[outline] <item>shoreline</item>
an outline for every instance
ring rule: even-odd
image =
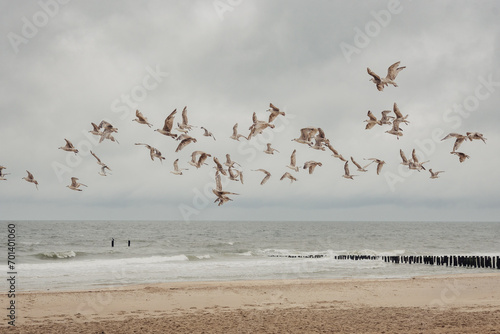
[[[427,319],[437,319],[434,325],[425,325],[424,331],[432,333],[448,333],[441,330],[439,319],[456,319],[445,322],[451,327],[449,333],[458,333],[465,329],[467,333],[483,333],[491,328],[500,328],[500,273],[424,276],[410,278],[364,279],[317,279],[186,282],[129,285],[95,290],[45,291],[19,292],[16,297],[17,313],[18,318],[13,332],[46,333],[61,331],[76,331],[114,333],[132,331],[142,327],[141,332],[148,333],[168,329],[175,333],[202,332],[211,333],[226,332],[231,333],[251,331],[262,333],[273,332],[307,333],[312,327],[345,332],[366,332],[372,330],[369,323],[362,319],[376,319],[386,333],[406,332],[412,334],[412,329],[420,326],[402,327],[416,313]],[[0,300],[1,305],[8,305],[7,295],[1,295]],[[470,317],[468,322],[459,321],[455,327],[456,320]],[[309,324],[300,330],[298,323]],[[8,326],[5,318],[0,328]],[[280,319],[271,325],[270,319]],[[356,314],[365,314],[361,320]]]

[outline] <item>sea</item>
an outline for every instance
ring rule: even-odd
[[[14,257],[18,291],[32,291],[97,289],[135,284],[145,284],[165,282],[315,279],[349,279],[406,278],[419,276],[498,272],[498,269],[451,267],[422,264],[403,264],[387,263],[382,260],[346,260],[334,259],[339,255],[475,255],[500,256],[500,222],[376,222],[246,221],[198,221],[194,222],[174,221],[1,221],[3,229],[5,264],[8,256],[7,239],[7,226],[15,226],[14,240],[15,244]]]

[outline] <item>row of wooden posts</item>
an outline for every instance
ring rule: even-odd
[[[397,264],[401,263],[410,264],[423,264],[448,266],[474,268],[485,268],[500,269],[500,256],[493,256],[467,255],[454,255],[432,256],[426,255],[404,256],[385,256],[363,255],[337,255],[332,258],[339,260],[384,260],[384,262]],[[311,255],[269,255],[273,257],[304,258],[321,258],[326,257],[329,255],[321,254],[315,254]]]

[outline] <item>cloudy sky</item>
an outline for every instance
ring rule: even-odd
[[[0,124],[0,165],[7,167],[7,181],[0,181],[0,219],[262,220],[497,221],[500,214],[500,130],[500,5],[494,1],[384,1],[356,2],[334,1],[116,1],[112,2],[43,0],[37,2],[1,1]],[[224,189],[238,193],[233,201],[217,208],[211,190],[214,185],[213,161],[199,170],[187,164],[193,150],[204,150],[223,161],[226,153],[242,165],[245,184],[223,179]],[[343,179],[343,162],[322,151],[292,141],[303,127],[321,127],[340,154],[364,164],[366,158],[378,158],[387,162],[378,176],[373,164],[365,174],[350,165],[354,180]],[[217,139],[203,137],[199,127],[189,133],[199,140],[175,154],[177,142],[152,130],[162,127],[165,117],[176,108],[180,112],[187,105],[190,124],[208,128]],[[391,109],[394,101],[408,118],[401,139],[386,133],[387,125],[365,130],[368,109],[379,117],[382,110]],[[267,119],[270,101],[287,113],[275,121],[276,127],[248,141],[229,140],[235,122],[246,136],[255,111],[259,120]],[[369,80],[366,67],[385,76],[388,66],[398,60],[405,68],[397,78],[398,87],[390,86],[380,93]],[[453,140],[440,141],[449,132],[465,133],[469,131],[480,131],[488,141],[465,142],[458,150],[471,156],[464,163],[451,153]],[[431,180],[429,171],[411,172],[400,164],[400,148],[410,157],[414,148],[426,167],[446,172]],[[104,118],[118,128],[118,144],[107,140],[99,144],[88,131]],[[311,176],[302,169],[296,174],[287,168],[292,150],[297,149],[298,165],[310,159],[324,163]],[[162,163],[150,160],[148,152],[139,142],[157,147],[166,158]],[[104,178],[88,150],[95,152],[113,171]],[[78,193],[66,188],[73,175],[89,187]],[[132,121],[137,108],[155,125],[151,128]],[[66,137],[81,151],[76,155],[58,149]],[[170,173],[174,159],[188,169],[181,177]],[[273,175],[265,185],[258,184],[264,175],[251,169],[267,168]],[[39,182],[39,190],[22,179],[28,169]],[[270,156],[262,152],[269,141],[280,152]],[[288,169],[299,181],[278,180]]]

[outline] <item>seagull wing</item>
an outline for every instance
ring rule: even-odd
[[[371,70],[371,69],[367,67],[367,70],[368,74],[372,76],[376,81],[380,82],[381,80],[381,78],[376,74],[372,71]]]
[[[296,150],[294,150],[291,155],[291,166],[296,166]]]
[[[388,68],[387,78],[391,80],[395,80],[395,79],[398,74],[402,69],[406,68],[405,66],[398,68],[398,67],[400,63],[399,61],[395,63]]]
[[[397,117],[398,118],[403,118],[403,116],[398,107],[396,103],[394,103],[393,110]]]
[[[367,115],[370,119],[371,120],[375,122],[377,122],[377,119],[370,110],[369,110],[367,114]]]
[[[170,113],[168,117],[165,120],[165,121],[164,125],[163,130],[169,132],[172,130],[174,119],[176,113],[176,109],[171,113]]]
[[[355,164],[357,168],[362,169],[361,165],[360,165],[354,160],[352,156],[351,155],[351,160],[353,163],[354,164]]]
[[[402,149],[400,149],[400,155],[404,163],[408,163],[408,161]]]

